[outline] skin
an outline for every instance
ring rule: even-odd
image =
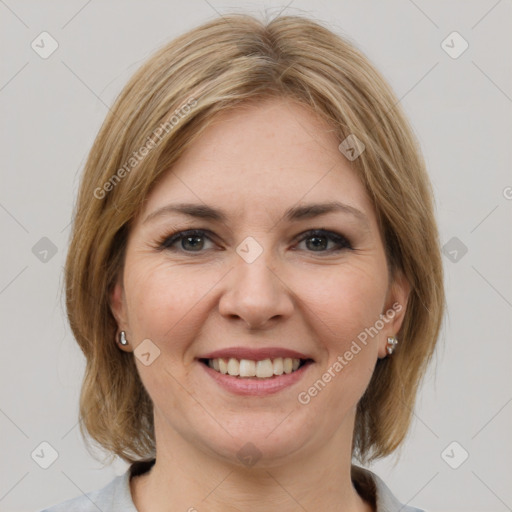
[[[154,404],[157,462],[150,472],[130,480],[132,497],[139,512],[160,512],[172,510],[224,511],[313,510],[371,511],[372,507],[358,495],[350,480],[351,448],[356,405],[368,385],[378,358],[386,357],[386,340],[398,332],[406,310],[409,286],[400,274],[390,283],[384,248],[374,209],[361,181],[338,149],[339,140],[323,121],[305,108],[285,99],[271,99],[244,109],[223,113],[193,144],[153,190],[130,232],[124,268],[111,295],[111,306],[120,330],[126,330],[129,346],[119,348],[131,352],[146,338],[160,349],[160,354],[148,367],[135,358],[140,377]],[[287,347],[310,355],[315,361],[298,383],[273,395],[258,397],[237,396],[219,387],[196,358],[214,350],[242,345],[249,347]],[[394,302],[404,306],[306,406],[297,400],[351,345],[358,335],[393,307]],[[294,205],[338,201],[358,209],[367,217],[367,225],[348,213],[334,212],[308,219],[285,221],[284,212]],[[146,217],[165,205],[181,202],[204,204],[227,211],[226,222],[195,218],[177,213],[160,214],[145,222]],[[202,238],[177,240],[172,249],[157,250],[160,241],[176,230],[206,229]],[[250,265],[236,253],[237,246],[250,235],[264,250]],[[253,467],[246,466],[237,459],[237,452],[250,441],[262,455]],[[347,237],[352,248],[341,247],[329,237],[304,235],[308,230],[321,228]]]

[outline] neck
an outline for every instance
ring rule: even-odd
[[[322,510],[353,512],[373,512],[373,507],[359,496],[351,481],[351,429],[340,428],[331,439],[320,447],[312,447],[309,451],[295,454],[283,461],[266,461],[262,458],[253,467],[245,467],[207,454],[175,432],[157,428],[158,422],[155,417],[156,442],[158,449],[156,462],[149,472],[131,479],[130,485],[133,500],[138,512],[167,512],[171,510],[225,512],[244,510],[259,512],[278,509],[282,512],[294,512],[298,510]]]

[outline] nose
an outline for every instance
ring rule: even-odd
[[[235,267],[227,276],[226,289],[219,302],[219,310],[221,315],[234,319],[239,319],[245,322],[250,329],[260,329],[278,320],[290,317],[293,311],[293,296],[288,284],[279,274],[279,270],[271,267],[270,258],[265,257],[267,250],[263,252],[257,259],[250,264],[237,256]]]

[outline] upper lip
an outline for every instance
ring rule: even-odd
[[[258,360],[282,358],[313,359],[309,355],[296,351],[285,348],[276,347],[260,348],[236,347],[227,348],[218,350],[202,355],[199,359],[233,358],[240,360],[242,359],[258,361]]]

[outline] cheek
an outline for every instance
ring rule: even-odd
[[[300,288],[296,295],[308,296],[307,313],[310,325],[315,325],[314,336],[323,355],[319,369],[302,388],[301,403],[308,400],[318,415],[324,415],[326,410],[333,421],[330,428],[334,429],[343,422],[349,412],[354,410],[370,382],[378,356],[378,336],[370,337],[365,330],[374,325],[382,311],[385,301],[387,286],[387,269],[375,259],[368,257],[356,262],[327,269],[323,275],[317,274],[300,280]]]
[[[148,367],[136,359],[139,374],[156,407],[162,404],[179,411],[183,406],[182,388],[172,375],[180,374],[180,381],[185,380],[190,369],[187,349],[196,337],[203,321],[197,316],[201,314],[201,299],[214,284],[214,280],[203,274],[199,275],[199,268],[185,271],[181,266],[172,266],[166,261],[153,261],[149,258],[142,256],[131,260],[129,270],[125,277],[126,295],[128,299],[128,315],[131,334],[137,344],[146,339],[151,340],[160,349],[160,354]]]
[[[198,313],[201,309],[201,300],[215,284],[216,280],[213,275],[207,273],[199,267],[183,269],[179,264],[173,266],[164,260],[151,262],[146,256],[132,259],[129,273],[125,279],[126,294],[128,298],[128,311],[131,328],[137,339],[150,338],[162,342],[171,338],[178,340],[186,336],[187,332],[198,328],[197,322],[193,320],[194,312]]]
[[[335,424],[341,423],[346,414],[355,407],[369,384],[377,361],[379,336],[368,335],[369,330],[379,319],[384,304],[387,282],[380,272],[362,265],[347,266],[335,272],[331,272],[322,279],[317,279],[302,283],[315,292],[309,292],[309,304],[311,323],[315,325],[315,334],[320,349],[324,355],[318,372],[304,391],[316,400],[317,410],[329,410],[337,419]]]
[[[309,311],[318,319],[314,322],[322,331],[323,335],[320,339],[329,350],[336,349],[341,350],[367,328],[375,323],[378,319],[384,305],[387,286],[387,276],[385,268],[368,258],[368,260],[335,267],[326,268],[325,272],[312,274],[297,281],[297,296],[305,298]]]

